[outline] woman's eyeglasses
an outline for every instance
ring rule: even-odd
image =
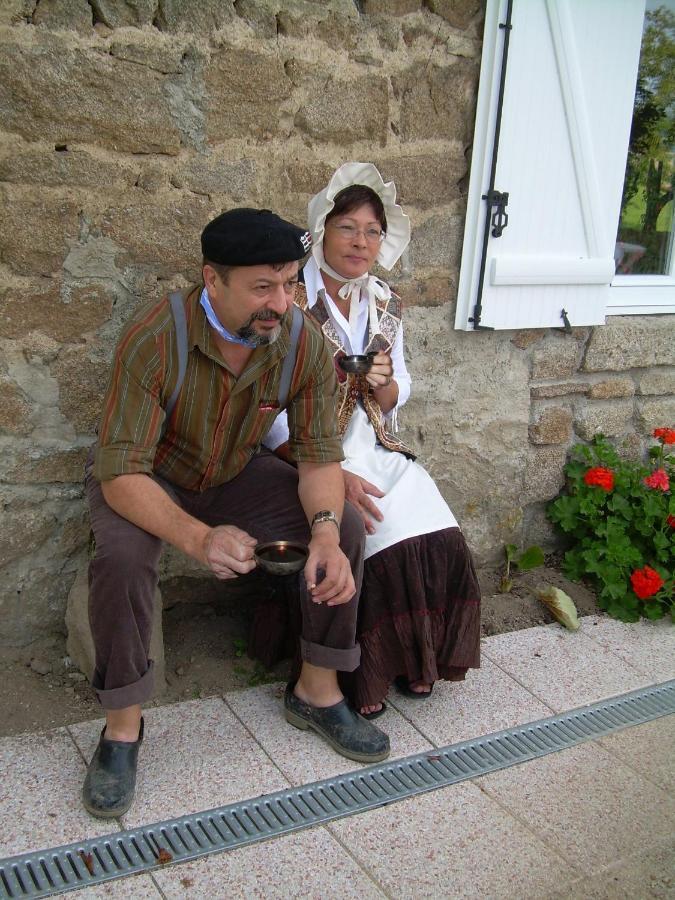
[[[337,224],[332,226],[341,238],[345,240],[354,240],[359,234],[363,233],[365,239],[368,243],[375,244],[381,242],[386,235],[382,230],[375,227],[368,228],[364,230],[348,224]]]

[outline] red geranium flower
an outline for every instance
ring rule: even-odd
[[[651,475],[644,478],[644,482],[648,487],[664,491],[668,491],[670,486],[668,473],[663,469],[656,469]]]
[[[663,428],[656,428],[653,433],[654,437],[660,440],[665,444],[675,444],[675,429]]]
[[[614,475],[612,471],[604,467],[595,467],[588,470],[585,474],[583,479],[586,484],[590,486],[598,486],[608,492],[612,490],[614,486]]]
[[[671,526],[669,527],[675,528],[675,516],[670,514],[667,518],[667,524]]]
[[[645,600],[656,594],[664,584],[664,582],[659,573],[646,564],[642,569],[635,570],[631,575],[630,579],[634,592],[640,599]]]

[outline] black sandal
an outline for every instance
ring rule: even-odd
[[[399,693],[412,699],[421,700],[426,700],[431,696],[433,689],[433,684],[431,684],[429,691],[415,691],[411,688],[409,679],[405,676],[397,676],[394,681],[394,683]]]
[[[387,708],[385,701],[383,700],[381,703],[381,708],[372,712],[368,713],[358,713],[367,720],[371,720],[375,719],[379,717],[385,713]]]

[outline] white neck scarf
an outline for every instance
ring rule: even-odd
[[[324,259],[322,246],[315,246],[315,256],[321,256],[317,262],[320,269],[336,281],[342,282],[342,286],[337,293],[341,299],[349,299],[349,324],[351,332],[355,335],[361,297],[365,298],[368,304],[369,312],[369,330],[371,339],[376,333],[380,333],[379,322],[377,314],[376,299],[387,300],[392,296],[389,286],[368,273],[356,278],[349,279],[336,272]]]

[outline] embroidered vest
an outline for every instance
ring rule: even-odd
[[[315,304],[309,309],[305,285],[299,283],[295,301],[298,306],[313,317],[320,325],[323,333],[333,351],[333,355],[340,393],[338,408],[338,424],[340,436],[344,436],[358,401],[360,401],[375,431],[378,442],[388,450],[400,452],[410,459],[415,459],[414,453],[386,429],[384,416],[364,375],[347,374],[338,366],[338,359],[347,354],[325,304],[323,290],[319,293]],[[401,299],[393,293],[389,300],[376,300],[380,333],[371,334],[369,325],[368,343],[363,352],[378,351],[390,353],[401,324]]]

